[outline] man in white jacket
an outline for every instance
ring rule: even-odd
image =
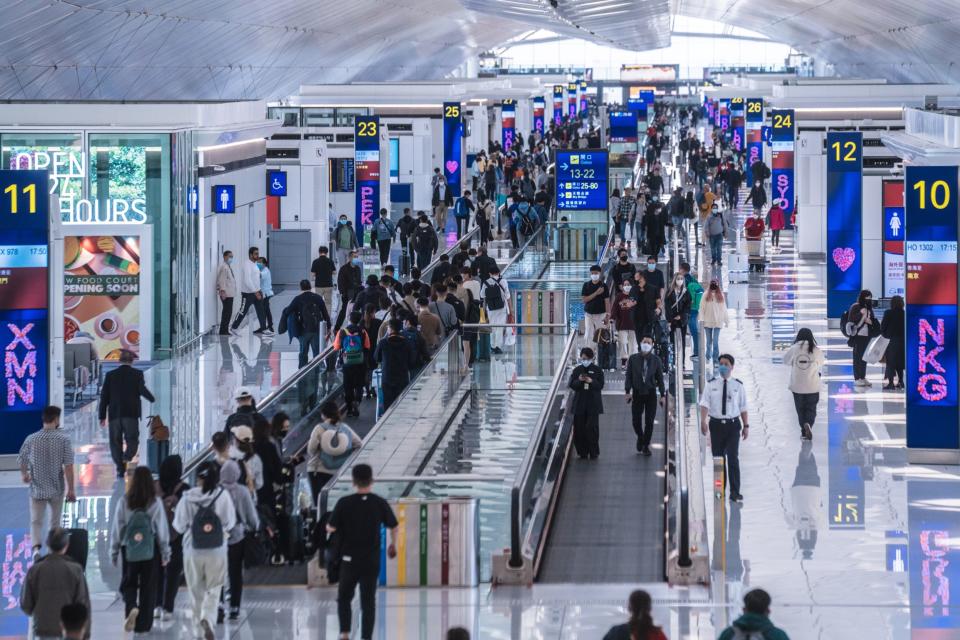
[[[229,325],[233,312],[234,300],[238,292],[237,281],[232,267],[233,253],[229,250],[223,252],[223,261],[218,267],[216,278],[216,290],[222,305],[221,318],[219,328],[219,335],[229,335]]]
[[[260,271],[257,265],[259,258],[259,251],[257,247],[251,247],[248,251],[248,259],[241,268],[239,285],[241,296],[241,308],[231,328],[231,333],[238,336],[238,328],[245,318],[251,306],[255,309],[259,324],[259,328],[253,332],[258,335],[274,335],[266,329]]]

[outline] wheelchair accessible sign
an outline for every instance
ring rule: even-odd
[[[286,197],[287,193],[287,172],[278,170],[269,170],[267,173],[267,183],[266,194],[269,196]]]

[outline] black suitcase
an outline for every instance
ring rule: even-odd
[[[409,274],[411,268],[410,259],[410,255],[404,248],[401,253],[400,260],[400,275],[405,276]]]
[[[89,535],[87,529],[79,528],[71,528],[67,530],[69,537],[69,541],[66,555],[78,563],[86,570],[89,547]]]
[[[285,557],[287,562],[300,562],[306,558],[305,535],[303,517],[299,513],[286,517],[286,542]]]

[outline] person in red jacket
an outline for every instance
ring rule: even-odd
[[[745,235],[747,240],[761,240],[765,229],[765,224],[760,214],[759,210],[755,210],[754,215],[746,220],[744,224]]]
[[[772,206],[768,213],[769,226],[771,231],[772,244],[776,251],[779,251],[779,243],[780,231],[785,228],[785,214],[782,206],[784,201],[780,199],[774,199]]]

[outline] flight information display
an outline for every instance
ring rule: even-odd
[[[0,423],[4,424],[0,438],[0,454],[16,454],[27,435],[39,427],[41,410],[48,403],[49,385],[48,317],[49,313],[49,214],[48,175],[46,171],[9,170],[0,172],[0,339],[5,355],[3,392],[0,396]]]
[[[638,119],[637,112],[633,111],[625,111],[623,112],[610,112],[609,117],[610,121],[609,138],[610,142],[638,142]]]
[[[581,151],[558,151],[555,164],[557,172],[555,201],[558,210],[567,211],[608,210],[608,153],[602,150],[583,150]]]

